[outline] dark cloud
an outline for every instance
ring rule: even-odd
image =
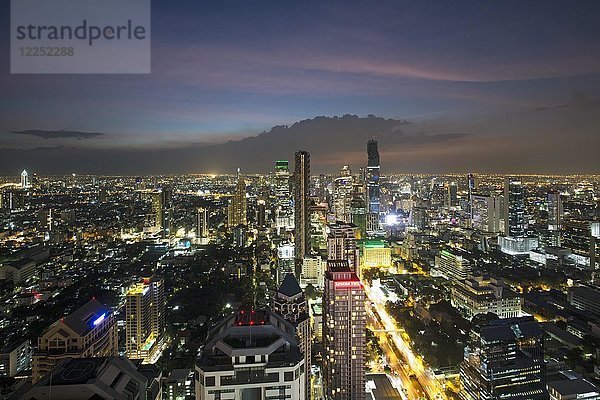
[[[10,133],[26,135],[30,135],[46,139],[64,138],[87,139],[98,138],[104,136],[104,133],[96,132],[73,131],[65,130],[22,130],[18,131],[13,131]]]

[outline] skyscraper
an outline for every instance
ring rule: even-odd
[[[506,177],[504,187],[504,230],[505,235],[499,238],[499,242],[502,252],[513,255],[520,254],[526,254],[532,249],[538,247],[538,242],[537,238],[528,236],[525,214],[525,196],[523,184],[520,179]]]
[[[290,186],[289,163],[287,160],[277,160],[275,166],[275,225],[278,231],[294,228],[293,210],[291,204]]]
[[[366,299],[364,289],[356,274],[349,266],[347,260],[328,260],[328,270],[326,274],[323,301],[323,340],[325,351],[323,359],[324,367],[324,381],[326,398],[337,400],[365,400],[365,362],[366,340],[366,316],[365,305]]]
[[[550,234],[551,245],[560,246],[560,232],[562,227],[563,209],[562,201],[561,197],[560,192],[556,191],[552,191],[547,194],[548,222],[548,230]]]
[[[521,238],[526,236],[525,213],[524,188],[520,179],[506,177],[504,187],[504,219],[505,235],[515,238]]]
[[[22,189],[26,189],[29,188],[30,184],[29,182],[29,178],[28,174],[26,170],[23,170],[21,174],[21,187]]]
[[[231,230],[239,225],[247,225],[247,210],[246,187],[245,181],[238,168],[238,182],[233,196],[230,200],[228,207],[228,226]]]
[[[201,207],[197,209],[196,233],[196,239],[204,239],[208,238],[209,231],[208,222],[209,224],[208,213],[208,209],[204,208],[205,207]]]
[[[311,363],[311,345],[312,341],[311,328],[311,323],[308,311],[308,304],[305,296],[296,279],[293,274],[288,274],[283,280],[273,299],[272,308],[274,311],[282,316],[295,327],[300,350],[304,357],[304,363],[306,370],[309,370]],[[308,399],[310,384],[310,374],[306,373],[306,393]]]
[[[367,142],[367,155],[368,157],[366,183],[367,211],[367,231],[370,235],[379,231],[380,198],[380,161],[378,149],[378,144],[376,140],[372,139]]]
[[[353,224],[339,221],[337,223],[328,225],[327,228],[327,251],[329,260],[346,260],[352,270],[358,274],[358,270],[360,261],[359,256],[359,251],[356,240],[357,232],[357,226]]]
[[[310,243],[310,228],[309,205],[310,164],[310,154],[306,151],[297,151],[295,155],[294,190],[295,224],[295,248],[296,270],[296,275],[299,279],[302,262],[305,255],[309,253]]]
[[[134,284],[129,290],[126,296],[125,310],[126,326],[126,356],[132,359],[141,359],[147,363],[153,363],[160,354],[165,328],[165,303],[164,280],[157,276],[143,277],[141,282]]]
[[[151,200],[152,212],[154,216],[154,226],[162,232],[163,237],[168,237],[171,233],[173,229],[172,224],[172,188],[162,188],[161,190],[153,192],[151,195]]]
[[[498,233],[501,231],[502,215],[501,210],[502,200],[501,196],[472,194],[471,197],[471,225],[473,229],[476,229],[482,232]]]
[[[465,400],[506,399],[528,399],[535,400],[547,398],[545,383],[544,346],[543,332],[538,323],[531,317],[521,317],[508,319],[494,320],[477,325],[471,330],[470,338],[460,370],[460,376],[463,389],[460,397]]]

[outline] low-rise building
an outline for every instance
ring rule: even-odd
[[[451,304],[460,311],[466,318],[471,319],[478,314],[494,313],[500,318],[507,318],[520,317],[522,301],[519,295],[505,286],[499,280],[486,278],[482,276],[472,276],[462,281],[458,281],[454,283],[451,289]]]

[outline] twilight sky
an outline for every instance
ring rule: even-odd
[[[256,172],[270,170],[275,158],[291,158],[296,146],[314,150],[313,172],[338,170],[340,164],[366,164],[366,144],[356,130],[334,123],[321,135],[310,134],[315,125],[305,124],[294,130],[295,141],[272,140],[278,132],[260,136],[255,152],[245,151],[243,143],[227,143],[317,116],[376,115],[399,123],[360,125],[365,137],[379,138],[384,172],[501,172],[600,173],[600,1],[594,1],[298,1],[152,1],[152,73],[148,75],[10,75],[9,70],[9,0],[0,1],[0,175],[15,175],[24,168],[41,174],[64,173],[119,173],[130,174],[233,171],[238,167]],[[359,138],[355,150],[339,144],[346,136],[352,144]]]

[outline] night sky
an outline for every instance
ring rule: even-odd
[[[9,1],[0,0],[0,175],[16,175],[24,168],[40,174],[69,173],[117,173],[130,174],[234,171],[237,167],[256,172],[271,170],[275,158],[290,158],[297,144],[313,152],[313,171],[334,171],[347,162],[357,168],[366,162],[366,139],[379,138],[384,172],[481,172],[600,173],[600,1],[415,1],[411,2],[331,1],[152,1],[152,73],[148,75],[10,75],[9,70]],[[373,115],[398,122],[360,126],[364,136],[336,122],[322,135],[310,134],[315,125],[307,124],[293,132],[299,140],[291,145],[272,139],[278,132],[261,136],[252,155],[238,144],[226,142],[254,136],[277,125],[289,125],[319,116],[341,116],[346,114]],[[357,149],[338,145],[347,135],[356,135]]]

